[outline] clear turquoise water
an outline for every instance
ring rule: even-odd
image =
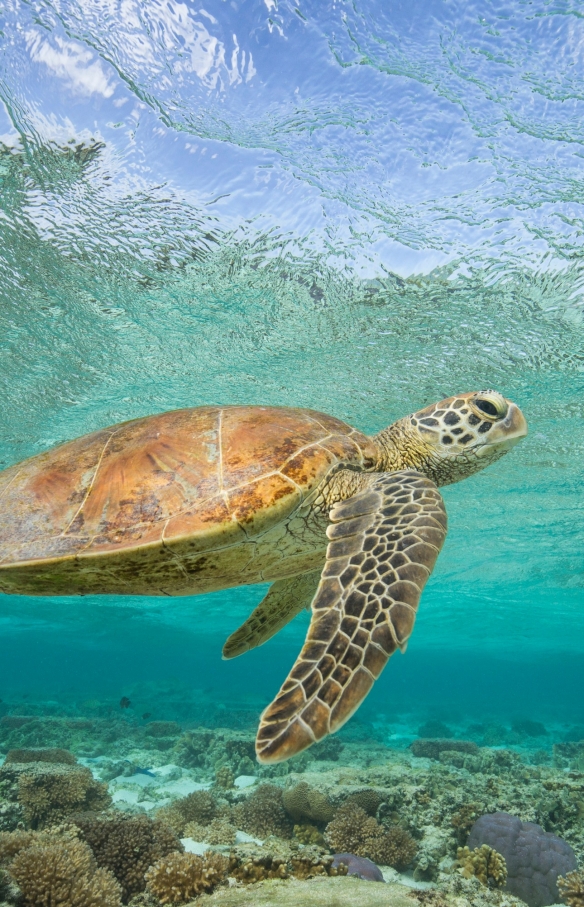
[[[422,603],[407,655],[394,658],[361,712],[368,720],[410,712],[518,715],[584,722],[584,505],[582,491],[584,356],[584,103],[582,10],[569,2],[432,2],[220,2],[208,5],[134,0],[8,0],[1,9],[0,120],[0,465],[4,467],[72,437],[133,416],[202,403],[261,403],[308,406],[330,412],[369,432],[455,391],[495,387],[522,405],[531,426],[529,439],[486,472],[445,491],[451,533]],[[220,661],[221,644],[263,595],[259,587],[188,599],[46,599],[0,596],[0,699],[118,697],[146,682],[183,684],[226,706],[246,698],[259,708],[271,700],[307,629],[304,614],[265,647],[231,664]]]

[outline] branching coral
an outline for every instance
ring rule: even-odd
[[[0,833],[0,866],[7,867],[19,852],[31,846],[35,836],[34,832],[21,830],[17,830],[12,832],[6,832]]]
[[[62,821],[73,813],[79,811],[96,811],[105,809],[110,805],[111,799],[106,785],[95,780],[89,769],[79,766],[45,763],[31,763],[27,770],[20,773],[18,780],[18,799],[24,810],[24,816],[27,824],[34,829],[45,827]]]
[[[313,821],[326,823],[332,820],[334,813],[332,805],[326,796],[321,792],[311,787],[305,782],[300,782],[294,786],[286,789],[282,792],[282,802],[289,815],[297,822],[302,819],[308,819]]]
[[[345,852],[367,857],[375,862],[401,869],[405,868],[413,859],[417,850],[416,842],[406,830],[396,826],[387,830],[377,822],[375,818],[368,816],[365,810],[348,801],[337,812],[334,818],[326,828],[325,837],[335,852]]]
[[[10,873],[21,890],[24,904],[28,907],[104,907],[120,907],[120,887],[111,873],[104,869],[98,869],[90,847],[79,840],[67,840],[59,841],[55,838],[54,843],[36,844],[19,852],[10,867]]]
[[[207,826],[218,814],[218,804],[211,792],[203,790],[193,792],[187,796],[176,801],[170,805],[162,808],[157,812],[157,817],[173,829],[178,836],[184,836],[186,824],[193,823],[200,826]]]
[[[462,875],[466,878],[476,877],[483,885],[491,887],[503,887],[507,879],[507,871],[506,862],[503,856],[485,844],[471,851],[468,847],[459,848],[457,852],[457,858]]]
[[[215,774],[215,780],[217,786],[226,790],[233,788],[234,784],[235,776],[231,769],[226,765],[222,765],[217,770]]]
[[[383,831],[380,835],[377,831],[366,840],[369,858],[375,862],[384,865],[388,865],[398,870],[403,870],[410,864],[416,855],[418,847],[416,842],[406,829],[399,826],[395,826]]]
[[[282,802],[282,790],[278,786],[269,784],[261,784],[243,802],[236,805],[233,809],[234,822],[242,830],[260,839],[264,839],[272,835],[282,838],[290,838],[292,830],[292,824],[287,815]]]
[[[203,857],[188,853],[174,853],[157,862],[146,874],[148,888],[162,904],[182,904],[205,892],[210,892],[225,878],[229,860],[219,854],[208,851]]]
[[[236,828],[225,819],[218,818],[213,820],[209,825],[205,826],[191,822],[186,824],[184,830],[184,836],[193,838],[196,841],[202,841],[212,845],[231,845],[235,843],[236,839]]]
[[[119,814],[106,817],[83,815],[73,817],[73,821],[79,830],[82,839],[90,845],[99,866],[111,871],[122,887],[122,897],[124,902],[145,888],[145,873],[152,864],[171,853],[184,850],[182,845],[171,829],[159,820],[153,820],[146,816],[128,816]]]
[[[569,873],[563,877],[559,877],[557,881],[557,885],[562,898],[569,907],[584,907],[584,871],[575,871]]]
[[[308,824],[295,824],[293,830],[295,838],[302,844],[307,845],[312,844],[322,846],[327,846],[323,835],[316,826]]]

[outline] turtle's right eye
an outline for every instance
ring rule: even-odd
[[[473,407],[488,418],[493,419],[502,419],[507,415],[508,409],[507,401],[500,394],[493,392],[488,392],[477,395],[472,401]]]

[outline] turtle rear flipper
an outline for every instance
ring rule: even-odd
[[[253,648],[262,645],[294,618],[302,610],[309,607],[315,595],[321,576],[320,570],[281,579],[273,583],[265,596],[249,617],[226,641],[223,648],[223,658],[228,659],[236,657]]]
[[[419,473],[409,470],[375,476],[365,490],[332,507],[327,535],[329,539],[326,564],[312,605],[312,618],[305,643],[297,661],[275,699],[262,715],[256,742],[257,759],[264,763],[283,761],[340,728],[353,714],[369,691],[389,658],[397,648],[403,649],[412,631],[421,592],[433,568],[446,535],[446,514],[440,493],[432,481]]]

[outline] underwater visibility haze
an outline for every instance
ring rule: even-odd
[[[0,753],[22,746],[70,748],[128,814],[152,815],[171,800],[212,782],[233,789],[221,767],[242,778],[317,785],[331,809],[284,804],[281,824],[263,824],[233,798],[189,817],[200,829],[220,820],[259,840],[272,833],[288,841],[295,823],[305,844],[348,850],[334,785],[391,787],[369,766],[389,760],[404,791],[361,806],[386,829],[405,829],[416,845],[401,840],[401,855],[353,841],[355,853],[426,884],[440,883],[478,816],[502,809],[568,840],[581,866],[584,850],[584,599],[584,162],[584,14],[572,0],[300,0],[212,0],[5,0],[0,6],[0,461],[2,470],[65,442],[125,421],[189,407],[295,407],[323,412],[371,437],[398,420],[452,395],[495,391],[517,404],[529,424],[529,436],[486,469],[441,489],[448,515],[448,536],[422,596],[407,653],[394,655],[357,713],[326,748],[274,767],[253,762],[253,737],[261,711],[273,700],[302,647],[310,618],[305,609],[267,643],[231,660],[221,660],[223,645],[267,593],[266,583],[176,597],[85,589],[84,596],[0,594]],[[465,890],[443,887],[477,904],[496,903],[462,858]],[[18,821],[37,831],[67,813],[38,817],[20,789]],[[166,764],[174,766],[156,795],[139,793]],[[408,792],[405,766],[418,763],[416,795]],[[451,749],[419,749],[425,739],[453,740]],[[122,795],[127,764],[143,779]],[[175,811],[167,821],[184,838],[187,819]],[[560,896],[520,894],[535,907]],[[502,888],[504,872],[490,867],[491,889]],[[446,807],[446,792],[458,784],[462,800]],[[117,876],[125,904],[138,892]],[[566,792],[554,773],[577,775]],[[10,521],[0,493],[0,529]],[[166,903],[154,874],[148,888]]]

